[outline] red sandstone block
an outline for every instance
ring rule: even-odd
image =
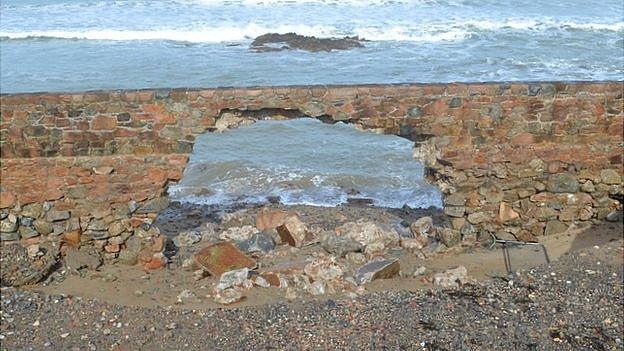
[[[521,133],[516,135],[511,139],[511,143],[517,145],[526,145],[533,144],[534,142],[534,138],[533,134],[528,133],[524,132],[526,133]]]
[[[101,115],[97,115],[99,116],[94,117],[92,121],[91,122],[91,128],[94,130],[113,130],[115,129],[117,125],[117,121],[116,117]]]

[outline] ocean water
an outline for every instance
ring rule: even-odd
[[[207,133],[196,140],[193,153],[181,181],[169,189],[170,196],[177,201],[204,204],[264,203],[268,196],[279,196],[283,204],[306,204],[320,206],[334,206],[345,203],[349,197],[374,199],[374,205],[399,208],[406,204],[414,208],[441,207],[442,202],[439,190],[423,180],[423,166],[413,158],[413,142],[393,135],[382,135],[356,130],[354,126],[340,123],[330,126],[310,117],[285,121],[259,121],[254,124],[221,133]]]
[[[620,0],[577,0],[555,1],[512,0],[181,0],[1,0],[0,5],[0,92],[63,91],[158,87],[200,87],[268,85],[414,82],[549,80],[624,80],[624,3]],[[363,48],[343,52],[313,53],[299,51],[263,53],[251,53],[247,48],[253,38],[268,32],[294,32],[322,37],[357,35],[368,40]]]

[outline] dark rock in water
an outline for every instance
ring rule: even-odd
[[[363,47],[362,42],[363,40],[356,36],[352,37],[336,38],[317,38],[313,36],[305,36],[294,33],[279,34],[277,33],[267,33],[256,38],[251,44],[250,49],[256,52],[267,52],[298,49],[313,52],[340,50],[350,50],[348,49]]]
[[[374,200],[370,198],[347,198],[347,202],[349,205],[362,206],[368,206],[373,205]]]
[[[275,247],[275,243],[271,235],[265,232],[261,232],[256,234],[255,234],[247,240],[243,241],[238,244],[239,249],[245,252],[267,252],[272,251]]]
[[[267,196],[267,200],[270,204],[274,204],[276,205],[281,203],[281,199],[280,196]]]
[[[51,273],[57,262],[58,255],[57,251],[50,247],[41,247],[43,254],[35,257],[29,256],[27,248],[18,244],[13,244],[9,245],[5,245],[0,248],[0,260],[2,268],[0,271],[0,285],[5,286],[18,286],[34,284],[42,280]]]

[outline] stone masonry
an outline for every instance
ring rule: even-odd
[[[102,251],[106,258],[142,263],[146,268],[158,268],[165,263],[162,253],[164,238],[151,223],[158,213],[167,206],[166,187],[181,178],[196,136],[219,128],[236,126],[246,119],[261,118],[269,112],[314,117],[329,123],[339,121],[356,124],[360,128],[399,135],[415,142],[415,157],[424,163],[428,180],[438,185],[445,196],[445,213],[452,217],[449,237],[480,238],[494,234],[499,237],[525,240],[587,226],[622,206],[623,146],[623,82],[565,83],[515,83],[282,87],[113,91],[62,94],[48,93],[1,95],[1,135],[0,230],[2,243],[21,242],[26,245],[43,242],[63,242],[66,247],[92,246]]]

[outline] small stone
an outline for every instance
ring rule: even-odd
[[[544,235],[550,235],[562,233],[568,230],[568,225],[559,221],[555,220],[552,220],[547,222]]]
[[[202,269],[197,270],[193,271],[193,279],[196,281],[198,281],[206,277],[207,273]]]
[[[201,237],[199,233],[194,231],[188,231],[181,233],[172,239],[173,242],[176,247],[188,247],[201,241]]]
[[[364,264],[366,261],[366,257],[364,254],[360,253],[353,252],[352,253],[348,253],[345,257],[347,261],[353,264],[358,265]]]
[[[62,235],[61,240],[65,243],[72,247],[76,248],[80,246],[82,233],[81,230],[74,230],[76,231],[64,232]]]
[[[178,294],[176,299],[178,303],[183,303],[188,300],[190,300],[196,297],[196,295],[192,292],[189,290],[184,290]]]
[[[118,244],[109,244],[104,247],[104,248],[107,253],[116,253],[120,252],[120,245]]]
[[[139,207],[136,211],[136,213],[141,214],[153,213],[157,213],[165,209],[169,206],[169,199],[164,196],[147,201]]]
[[[426,272],[426,267],[423,266],[419,266],[413,273],[413,277],[416,277],[424,275]]]
[[[126,228],[124,224],[120,221],[115,221],[117,222],[110,223],[108,226],[107,230],[109,234],[110,237],[114,237],[119,235],[123,233],[124,232]]]
[[[270,235],[265,232],[261,232],[253,235],[248,239],[237,244],[240,249],[245,252],[261,252],[266,253],[272,251],[275,247],[275,243],[273,239]]]
[[[424,246],[420,240],[413,238],[403,238],[402,236],[401,241],[401,247],[408,251],[413,252],[422,249]]]
[[[622,180],[622,178],[620,174],[617,170],[613,169],[605,169],[601,170],[600,175],[602,182],[609,185],[616,184],[621,184]]]
[[[226,289],[243,285],[247,281],[249,274],[249,268],[241,268],[243,269],[234,270],[223,273],[220,277],[219,282],[216,288],[219,290],[224,290]]]
[[[132,251],[128,249],[124,249],[119,252],[118,258],[119,262],[123,264],[133,266],[131,265],[136,265],[138,262],[138,257],[137,253]]]
[[[12,214],[9,214],[6,218],[0,221],[0,232],[5,233],[9,233],[17,231],[18,227],[18,221],[16,216]]]
[[[36,245],[31,245],[27,247],[27,253],[29,257],[34,258],[38,257],[38,256],[42,255],[39,245],[34,244]]]
[[[71,214],[67,211],[49,211],[46,216],[46,219],[50,222],[54,222],[69,219]]]
[[[487,213],[483,212],[476,212],[478,213],[473,213],[469,215],[468,214],[467,220],[472,224],[479,224],[491,220],[491,216]]]
[[[465,212],[465,207],[455,206],[445,206],[444,211],[445,214],[451,217],[463,217]]]
[[[389,259],[387,260],[382,260],[372,261],[360,267],[357,272],[355,278],[358,285],[360,285],[379,279],[390,279],[395,277],[399,274],[400,270],[399,259]]]
[[[36,237],[40,235],[35,229],[31,227],[21,226],[20,225],[19,230],[20,236],[24,239],[26,239]]]
[[[513,210],[513,208],[508,204],[504,202],[501,202],[499,206],[499,211],[498,220],[500,223],[504,223],[519,218],[519,213]]]
[[[261,276],[256,276],[258,277],[255,277],[254,281],[253,281],[255,285],[266,288],[270,287],[271,285],[266,279]]]
[[[194,258],[198,265],[214,276],[219,276],[228,271],[244,268],[253,268],[256,266],[256,262],[247,256],[232,244],[225,242],[220,242],[207,246],[195,254]]]
[[[442,243],[448,247],[452,247],[460,243],[461,241],[461,235],[460,231],[455,229],[449,228],[438,228],[438,230],[437,230],[439,238]]]
[[[594,184],[591,180],[587,180],[586,182],[581,185],[581,191],[588,193],[592,193],[596,191],[595,185]]]
[[[304,241],[306,237],[307,228],[305,224],[295,215],[291,215],[284,219],[284,223],[277,227],[277,231],[280,236],[281,240],[291,246],[298,247],[303,246]]]
[[[579,188],[579,183],[576,177],[570,174],[564,173],[560,173],[558,174],[551,175],[546,185],[546,189],[550,192],[557,193],[574,193],[578,192]]]
[[[35,204],[30,204],[23,207],[21,213],[22,216],[37,219],[40,217],[43,211],[43,207],[42,205],[38,203],[33,203]]]
[[[13,232],[7,233],[4,232],[0,233],[0,241],[4,242],[15,241],[20,240],[20,236],[18,232]]]
[[[423,217],[414,222],[410,225],[410,229],[412,233],[413,233],[415,237],[421,236],[430,237],[435,237],[435,229],[432,218],[427,216],[428,217]]]
[[[214,300],[217,303],[227,305],[235,303],[240,301],[244,298],[243,294],[239,291],[234,289],[228,289],[220,291],[215,295]]]
[[[459,267],[445,271],[444,273],[438,273],[434,275],[434,285],[439,286],[445,288],[451,288],[458,287],[464,284],[468,281],[468,274],[467,269],[463,266],[459,266]]]
[[[610,222],[622,222],[623,220],[623,211],[621,210],[611,211],[606,217],[606,220]]]
[[[240,227],[231,227],[219,234],[219,238],[222,240],[237,242],[241,242],[247,240],[259,231],[254,227],[250,225]]]
[[[93,168],[93,172],[98,175],[106,175],[111,174],[114,170],[114,168],[109,166],[98,166],[100,167],[95,167]]]
[[[53,230],[53,229],[52,225],[48,222],[44,220],[38,220],[40,219],[33,221],[33,225],[35,229],[38,233],[42,235],[46,235],[50,234]]]
[[[327,284],[325,281],[319,280],[320,281],[315,281],[311,284],[310,285],[308,289],[309,293],[314,296],[324,295],[326,292],[327,288]]]

